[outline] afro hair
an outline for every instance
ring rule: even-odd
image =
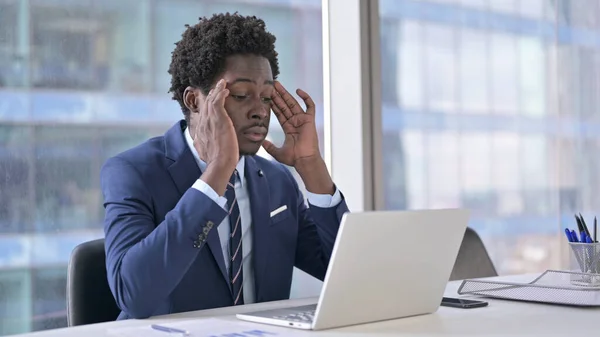
[[[278,55],[275,49],[276,36],[266,31],[265,21],[254,16],[243,16],[237,13],[215,14],[211,18],[201,17],[196,25],[192,26],[185,24],[186,29],[172,53],[172,60],[168,72],[171,76],[171,87],[169,91],[173,96],[173,100],[178,101],[186,118],[190,117],[189,112],[183,101],[184,90],[189,86],[199,88],[206,96],[217,79],[225,70],[225,63],[227,58],[234,55],[251,55],[262,56],[269,61],[274,79],[279,75]]]

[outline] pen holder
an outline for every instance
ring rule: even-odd
[[[578,273],[571,274],[571,282],[573,285],[584,286],[591,286],[596,287],[600,286],[600,243],[569,243],[571,250],[570,269]]]

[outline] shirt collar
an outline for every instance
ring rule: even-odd
[[[205,170],[207,165],[204,161],[200,159],[199,155],[195,148],[193,144],[193,140],[190,134],[189,130],[186,126],[184,133],[186,141],[188,147],[192,153],[201,171]],[[240,181],[242,186],[244,186],[244,181],[245,179],[244,175],[245,163],[245,157],[241,156],[236,167]]]

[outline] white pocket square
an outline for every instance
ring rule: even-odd
[[[287,210],[287,205],[284,205],[280,207],[272,211],[271,210],[270,217],[272,217],[286,210]]]

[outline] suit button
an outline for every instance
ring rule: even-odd
[[[203,229],[203,234],[206,235],[207,235],[211,228],[210,228],[207,226],[206,225]]]
[[[196,248],[200,248],[201,244],[199,241],[194,241],[193,243],[193,247]]]
[[[207,228],[212,229],[212,228],[214,225],[215,224],[211,221],[208,221],[206,225]]]
[[[198,237],[198,240],[203,243],[206,239],[206,236],[204,234],[200,234]]]

